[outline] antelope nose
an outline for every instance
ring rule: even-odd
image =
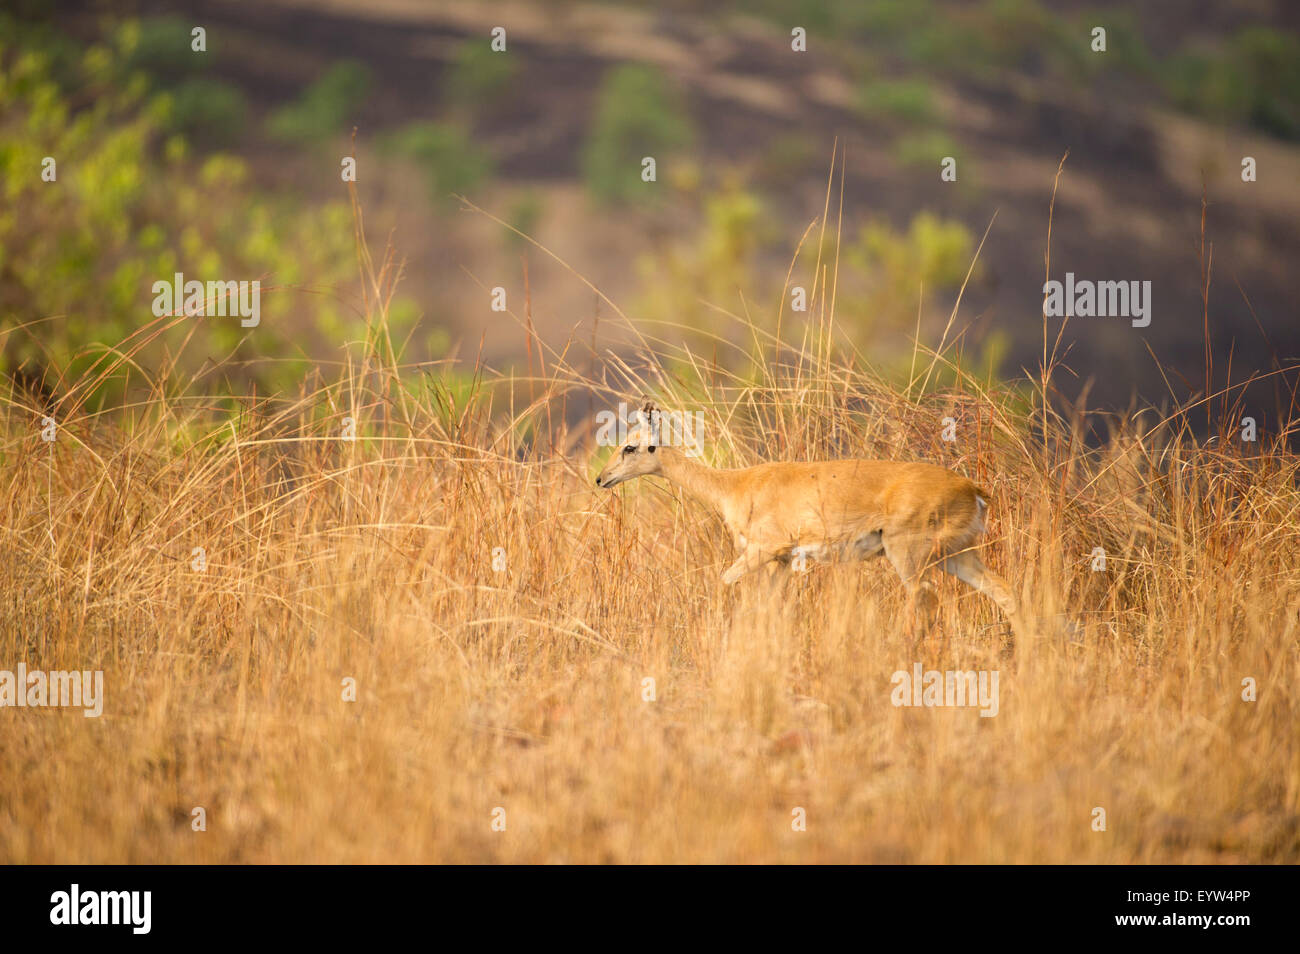
[[[595,477],[595,483],[597,487],[601,486],[602,481],[600,476]]]

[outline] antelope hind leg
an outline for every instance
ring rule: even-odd
[[[1016,601],[1007,584],[998,574],[986,567],[974,551],[964,551],[946,558],[941,565],[943,570],[954,576],[994,602],[1006,616],[1016,637],[1025,635]]]

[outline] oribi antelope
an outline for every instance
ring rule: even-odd
[[[691,459],[676,447],[660,445],[657,429],[649,423],[654,417],[654,404],[647,404],[622,445],[596,478],[597,487],[610,488],[638,476],[660,475],[718,511],[731,534],[739,555],[721,577],[728,586],[761,567],[792,562],[800,553],[807,561],[863,560],[884,554],[907,589],[909,615],[916,611],[918,599],[933,600],[933,588],[923,577],[928,569],[937,566],[991,599],[1007,616],[1015,633],[1022,632],[1017,604],[1004,580],[986,567],[972,548],[985,531],[989,494],[964,476],[929,463],[857,459],[820,462],[773,462],[740,469],[716,469]]]

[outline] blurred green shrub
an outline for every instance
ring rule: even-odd
[[[190,143],[203,148],[227,147],[243,130],[248,109],[245,96],[239,87],[203,74],[213,62],[214,52],[210,46],[205,52],[192,51],[191,24],[174,17],[165,16],[120,22],[113,30],[110,37],[116,54],[110,71],[124,83],[144,79],[160,100],[154,107],[162,118],[161,126],[164,131],[185,136]],[[101,62],[99,68],[109,68]]]
[[[1032,65],[1036,54],[1040,55],[1057,46],[1056,25],[1052,16],[1038,0],[985,0],[980,10],[983,28],[977,31],[978,42],[986,56],[987,61],[1006,69],[1025,68]]]
[[[759,197],[733,183],[704,200],[704,220],[695,234],[674,242],[655,253],[640,257],[637,266],[642,288],[635,309],[640,317],[666,325],[665,334],[689,333],[693,330],[722,332],[726,322],[710,305],[734,305],[738,288],[744,288],[746,296],[763,294],[760,274],[754,258],[767,239],[774,235],[774,227]]]
[[[758,13],[781,23],[798,24],[830,36],[870,34],[876,36],[895,38],[914,31],[934,17],[934,5],[931,0],[826,0],[753,0],[745,5],[747,12]]]
[[[1103,55],[1111,61],[1104,64],[1103,57],[1093,54],[1088,46],[1087,60],[1095,71],[1102,68],[1113,69],[1117,66],[1134,76],[1141,77],[1154,75],[1156,68],[1154,59],[1144,39],[1141,23],[1132,9],[1106,8],[1076,15],[1074,21],[1078,26],[1077,34],[1090,40],[1090,31],[1095,26],[1105,26],[1107,33],[1107,52]]]
[[[815,168],[824,167],[829,160],[829,154],[823,158],[818,153],[806,132],[790,132],[776,136],[769,141],[758,161],[756,170],[758,177],[772,184],[783,185],[794,179],[800,178]]]
[[[355,120],[356,112],[366,100],[372,85],[371,73],[364,64],[349,60],[336,63],[319,79],[308,87],[297,102],[281,108],[270,116],[267,129],[271,136],[280,140],[307,143],[319,141],[347,130],[348,125]]]
[[[845,259],[851,266],[883,276],[888,291],[906,299],[912,299],[920,283],[937,288],[955,287],[964,278],[974,251],[973,235],[959,222],[943,220],[927,211],[914,216],[906,231],[899,232],[887,223],[873,222],[862,227],[856,241],[845,248]]]
[[[1292,140],[1300,138],[1300,40],[1293,35],[1258,27],[1241,30],[1222,52],[1190,44],[1162,64],[1161,77],[1175,104],[1189,111],[1219,122],[1245,122],[1273,135]]]
[[[1256,127],[1278,136],[1290,139],[1300,138],[1300,40],[1294,35],[1252,26],[1241,31],[1232,41],[1229,57],[1245,77],[1247,117]]]
[[[541,194],[532,189],[526,189],[514,197],[507,211],[506,221],[524,234],[534,238],[544,211],[544,200]],[[512,230],[505,233],[507,247],[514,252],[519,252],[528,246],[527,242]]]
[[[243,129],[247,112],[247,103],[241,90],[225,82],[203,77],[196,77],[183,82],[172,92],[160,94],[168,98],[167,131],[185,136],[190,142],[203,147],[229,146]]]
[[[897,119],[912,123],[923,123],[933,121],[937,114],[929,82],[923,79],[873,79],[864,84],[859,97],[858,106],[860,113],[870,119]]]
[[[935,130],[925,132],[904,134],[896,139],[893,146],[895,159],[903,166],[912,167],[933,168],[937,176],[941,161],[947,156],[957,157],[959,149],[958,145],[948,134]]]
[[[192,50],[192,30],[195,25],[174,16],[160,16],[128,21],[118,26],[116,40],[120,48],[127,51],[120,65],[125,72],[141,71],[168,84],[205,69],[209,64],[213,52],[210,45],[205,53]]]
[[[487,42],[480,40],[468,40],[460,44],[449,66],[446,81],[446,96],[451,103],[458,106],[483,107],[498,99],[505,93],[517,71],[516,60],[509,53],[493,51]]]
[[[357,322],[333,296],[273,292],[270,286],[308,282],[323,287],[353,279],[355,263],[350,210],[341,202],[305,210],[286,198],[268,198],[250,190],[247,166],[237,158],[216,153],[200,163],[190,160],[184,136],[166,136],[169,106],[165,98],[149,98],[145,83],[120,81],[121,56],[96,43],[84,51],[78,66],[79,85],[65,93],[51,80],[49,59],[37,48],[0,48],[0,243],[0,370],[53,381],[75,379],[110,348],[154,322],[152,284],[182,271],[188,280],[262,280],[261,325],[244,329],[237,318],[201,317],[186,319],[135,357],[140,367],[157,369],[165,349],[181,375],[215,359],[293,359],[301,355],[299,342]],[[287,360],[231,372],[257,379],[267,391],[291,385],[303,367]],[[98,391],[91,406],[120,395],[127,379],[125,370]],[[42,158],[57,158],[57,180],[42,181]]]
[[[859,291],[849,290],[838,303],[845,318],[863,335],[880,329],[891,331],[914,327],[918,298],[922,288],[931,300],[935,293],[955,290],[964,279],[974,254],[974,238],[968,229],[959,222],[942,219],[926,211],[913,217],[906,230],[901,232],[885,222],[871,222],[861,228],[856,239],[843,249],[843,263],[866,279],[864,288]]]
[[[601,201],[620,202],[635,200],[654,201],[658,190],[641,180],[642,158],[655,157],[659,176],[666,156],[674,150],[690,144],[694,138],[692,125],[679,99],[658,71],[642,65],[623,65],[611,69],[602,80],[591,131],[584,148],[582,162],[585,179],[590,192]]]
[[[445,204],[452,202],[451,194],[467,192],[491,175],[493,170],[491,159],[485,151],[476,146],[465,130],[455,124],[423,121],[409,124],[400,130],[385,137],[382,144],[387,151],[408,158],[420,165],[428,177],[431,193],[436,202]]]
[[[834,230],[825,235],[820,263],[824,274],[814,277],[813,265],[817,257],[816,233],[804,244],[789,284],[804,288],[806,312],[792,312],[790,290],[784,290],[782,337],[789,343],[799,345],[810,321],[821,316],[824,282],[835,284],[835,325],[839,332],[880,359],[882,371],[897,370],[898,365],[917,320],[918,297],[923,287],[926,307],[957,291],[965,279],[974,257],[975,237],[962,223],[920,212],[901,230],[878,220],[865,225],[841,247],[837,271]],[[743,376],[747,370],[727,360],[725,343],[736,327],[726,312],[747,316],[769,330],[776,331],[776,311],[769,306],[782,296],[787,266],[774,267],[773,245],[780,235],[767,209],[755,194],[731,182],[706,199],[704,219],[694,234],[674,240],[637,261],[639,289],[631,312],[656,327],[652,335],[663,341],[686,342],[693,350],[725,364]],[[977,368],[996,371],[1006,352],[1006,338],[986,337]],[[815,286],[822,288],[816,300],[810,297]]]

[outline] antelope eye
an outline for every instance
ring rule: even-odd
[[[635,449],[635,445],[627,445],[623,450],[624,455],[633,453]]]
[[[649,453],[653,454],[654,453],[656,448],[655,445],[650,445],[648,448]]]

